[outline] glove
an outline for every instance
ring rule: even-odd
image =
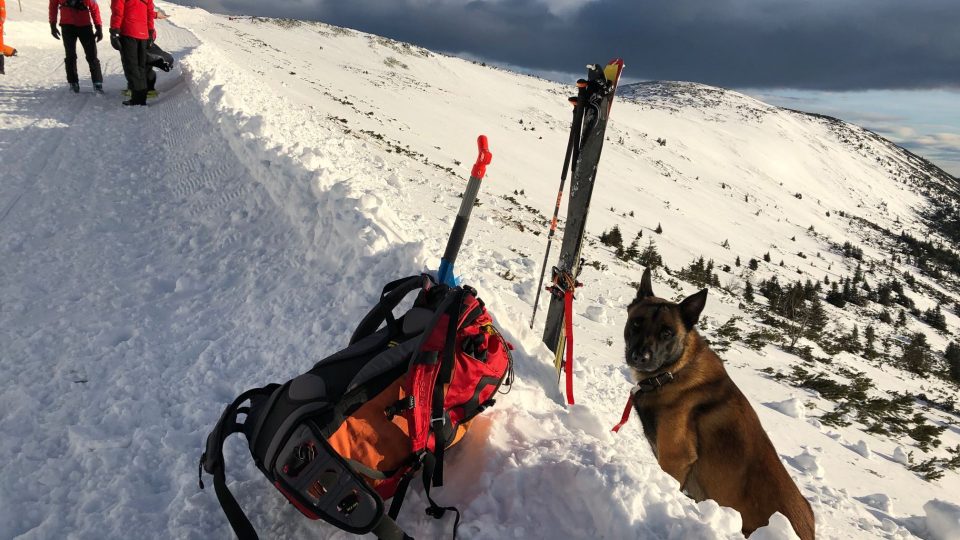
[[[94,36],[97,42],[98,42],[102,41],[103,37],[102,26],[100,25],[96,25],[95,28],[95,32]]]
[[[150,30],[149,33],[149,38],[147,41],[147,49],[151,48],[154,44],[156,36],[156,34],[155,30]]]
[[[115,50],[119,51],[121,48],[119,30],[115,29],[110,29],[110,41],[111,45]]]
[[[51,33],[54,38],[59,40],[60,38],[60,32],[58,31],[56,23],[50,23]]]

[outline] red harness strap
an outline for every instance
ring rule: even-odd
[[[611,429],[615,434],[628,422],[633,408],[633,400],[635,393],[639,390],[640,386],[639,383],[632,388],[621,418],[620,422]]]
[[[573,288],[571,287],[565,291],[564,300],[566,355],[565,371],[566,373],[566,388],[567,404],[574,405],[573,384],[573,350],[574,345],[573,340]]]

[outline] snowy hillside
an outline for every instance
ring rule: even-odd
[[[489,137],[493,157],[457,267],[467,283],[474,285],[517,350],[517,383],[449,455],[448,479],[437,500],[461,508],[463,538],[741,538],[739,514],[709,501],[695,504],[657,464],[636,420],[613,436],[631,384],[623,359],[622,326],[643,267],[628,246],[637,236],[637,252],[652,244],[662,259],[653,290],[670,299],[710,286],[702,328],[753,405],[791,475],[812,504],[821,538],[960,538],[960,425],[956,384],[945,379],[944,350],[960,338],[960,264],[957,257],[957,180],[868,131],[833,119],[776,108],[734,92],[688,83],[648,83],[626,86],[614,104],[589,223],[588,266],[576,306],[576,407],[564,407],[549,352],[528,324],[569,127],[572,87],[496,69],[375,36],[317,23],[220,16],[167,4],[170,20],[158,23],[159,43],[180,61],[173,72],[159,75],[160,97],[144,110],[123,110],[119,58],[104,40],[100,45],[108,95],[93,95],[81,61],[81,95],[67,93],[61,45],[49,36],[45,7],[34,2],[8,14],[6,41],[20,49],[0,83],[0,439],[0,538],[228,538],[232,534],[211,489],[197,490],[197,465],[202,443],[226,403],[246,388],[289,379],[343,345],[385,282],[437,266],[481,132]],[[225,449],[230,486],[263,538],[351,537],[297,514],[257,471],[237,437]],[[416,538],[446,538],[452,523],[423,516],[424,496],[415,489],[397,520]],[[751,538],[790,538],[789,524],[776,520]],[[625,249],[599,242],[616,225]],[[798,280],[812,283],[799,302],[789,287]]]

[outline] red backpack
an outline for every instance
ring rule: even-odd
[[[231,433],[244,432],[257,467],[294,506],[310,519],[322,519],[342,529],[359,534],[371,532],[384,539],[410,539],[395,522],[410,481],[422,470],[423,484],[429,503],[428,514],[439,519],[448,510],[455,511],[454,538],[461,516],[456,508],[439,506],[430,496],[430,487],[443,485],[444,452],[461,439],[471,419],[493,404],[502,385],[512,383],[512,347],[504,340],[474,289],[436,284],[430,276],[422,275],[395,281],[384,287],[380,301],[359,324],[348,347],[318,362],[311,370],[287,382],[246,391],[228,406],[208,438],[201,462],[201,489],[203,470],[213,475],[218,498],[238,538],[257,538],[255,530],[226,486],[222,444]],[[404,297],[417,290],[415,304],[399,318],[392,314]],[[383,500],[393,497],[390,509],[385,511]]]

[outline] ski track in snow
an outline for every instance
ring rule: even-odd
[[[0,84],[0,373],[5,381],[0,399],[0,538],[226,538],[232,535],[212,490],[197,489],[197,462],[204,439],[225,405],[246,388],[289,379],[340,347],[386,281],[430,268],[440,256],[473,148],[468,143],[491,117],[514,125],[515,118],[464,110],[464,119],[443,117],[462,167],[442,172],[440,145],[415,147],[424,158],[403,161],[397,148],[332,117],[325,102],[331,98],[396,137],[417,127],[415,112],[379,111],[380,102],[359,91],[357,97],[305,75],[313,66],[308,54],[283,57],[262,26],[169,5],[173,23],[160,23],[160,43],[181,61],[171,74],[160,74],[161,97],[144,110],[120,109],[121,67],[106,41],[99,44],[109,95],[69,95],[62,84],[62,45],[48,37],[43,7],[27,5],[21,22],[8,24],[8,40],[23,46]],[[437,490],[436,500],[461,508],[463,538],[741,538],[739,514],[710,502],[694,503],[659,468],[635,420],[617,436],[610,435],[630,388],[616,345],[626,284],[594,282],[578,308],[577,406],[564,408],[549,353],[527,324],[544,237],[521,236],[511,219],[516,207],[500,198],[525,185],[529,201],[550,202],[564,122],[531,106],[523,116],[550,141],[515,147],[491,139],[494,159],[459,262],[516,348],[517,383],[450,454],[447,485]],[[819,537],[906,538],[913,534],[948,537],[958,498],[937,487],[904,512],[882,490],[904,500],[922,483],[886,456],[894,451],[850,432],[847,440],[804,420],[802,391],[789,394],[748,366],[752,352],[736,349],[725,355],[739,385],[746,388],[788,467],[817,513]],[[254,468],[241,436],[232,438],[225,451],[231,488],[264,538],[353,537],[297,514]],[[398,522],[416,538],[446,537],[453,519],[436,521],[422,515],[425,499],[418,488],[408,496]],[[400,75],[367,79],[373,88],[413,87],[447,101],[440,79]],[[549,161],[549,182],[504,184],[506,162]],[[673,210],[649,185],[629,188],[667,223]],[[522,77],[523,91],[563,103],[555,85]],[[756,538],[790,538],[789,524],[775,518]],[[414,62],[388,42],[365,36],[378,53]],[[591,219],[609,227],[602,205],[625,195],[603,193]],[[631,139],[624,148],[608,147],[604,155],[654,152]],[[896,479],[862,492],[873,477],[864,462]],[[339,48],[338,35],[361,36],[322,27],[323,47]],[[777,203],[759,182],[749,189],[758,206]],[[506,75],[470,67],[484,85]],[[629,117],[639,109],[617,103],[614,115]],[[707,308],[731,315],[736,307],[722,302]],[[614,120],[609,135],[633,137]],[[271,74],[283,71],[301,82],[294,86]],[[686,249],[663,240],[664,254]],[[790,364],[779,353],[769,352],[771,362]],[[671,166],[661,163],[653,174],[671,174]],[[835,190],[829,179],[811,189]]]

